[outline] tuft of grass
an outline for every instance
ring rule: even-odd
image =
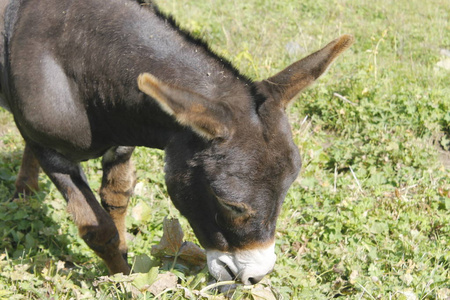
[[[263,0],[199,1],[157,1],[164,11],[172,13],[183,27],[208,41],[213,49],[233,62],[240,70],[256,79],[266,78],[343,33],[354,34],[356,42],[317,84],[303,93],[288,109],[295,141],[303,157],[303,167],[300,176],[289,191],[279,219],[276,248],[278,259],[274,272],[260,284],[252,288],[239,287],[228,296],[234,299],[261,299],[262,295],[279,299],[448,299],[450,295],[450,95],[450,71],[438,66],[446,58],[444,50],[450,50],[449,7],[445,0],[417,1],[367,1],[343,0],[267,1]],[[23,145],[8,113],[0,109],[0,299],[150,299],[156,295],[140,290],[146,277],[100,277],[107,273],[102,263],[77,235],[77,231],[64,209],[65,202],[45,175],[40,176],[41,192],[25,202],[5,202],[12,194]],[[138,262],[147,257],[157,264],[150,255],[151,246],[157,244],[162,235],[162,223],[166,215],[180,218],[187,240],[195,241],[195,236],[168,199],[163,176],[163,151],[139,148],[133,157],[138,171],[138,188],[131,201],[127,223],[130,236],[130,260]],[[159,293],[161,299],[206,299],[218,291],[209,290],[210,280],[206,270],[194,275],[177,264],[159,269],[158,273],[171,272],[178,277],[178,285]],[[83,164],[94,191],[99,188],[101,175],[99,159]]]

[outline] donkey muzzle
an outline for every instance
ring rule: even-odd
[[[274,251],[274,244],[270,244],[269,247],[240,250],[233,252],[224,252],[216,250],[206,250],[209,273],[219,281],[225,281],[234,280],[239,281],[245,285],[252,285],[257,283],[262,280],[265,276],[273,270],[275,264],[276,258]]]

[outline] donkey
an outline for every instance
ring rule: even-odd
[[[124,221],[129,200],[135,184],[134,168],[130,158],[137,145],[165,150],[165,178],[169,194],[175,206],[188,220],[202,246],[206,249],[209,272],[218,280],[237,280],[247,285],[258,283],[275,265],[274,240],[277,217],[288,189],[299,173],[301,161],[298,149],[293,142],[285,110],[290,101],[303,89],[311,84],[325,71],[335,58],[352,44],[353,37],[344,35],[266,80],[253,81],[240,73],[225,59],[212,52],[205,43],[179,28],[173,19],[151,5],[144,7],[134,0],[84,1],[66,0],[0,0],[2,37],[1,62],[1,104],[13,114],[15,122],[26,143],[21,167],[17,178],[15,195],[28,195],[38,189],[37,178],[41,167],[64,197],[80,235],[90,248],[103,259],[111,273],[129,273]],[[101,201],[97,201],[80,166],[79,162],[102,156],[103,178],[99,193]]]

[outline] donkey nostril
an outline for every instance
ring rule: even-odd
[[[256,277],[249,277],[248,280],[252,285],[256,284],[261,281],[264,277],[265,276],[260,276]]]

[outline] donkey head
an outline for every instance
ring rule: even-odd
[[[185,132],[173,137],[166,149],[166,181],[169,193],[175,205],[189,221],[206,252],[210,273],[218,280],[238,279],[245,284],[255,284],[273,269],[275,263],[274,244],[275,227],[280,208],[288,189],[297,176],[301,166],[298,149],[293,142],[285,110],[289,102],[303,89],[314,82],[328,67],[335,58],[352,44],[353,40],[351,36],[344,35],[318,51],[299,61],[272,77],[243,87],[233,87],[235,93],[229,97],[239,97],[238,101],[220,101],[206,98],[199,94],[162,82],[150,74],[141,74],[138,80],[140,90],[156,100],[165,111],[186,127]]]

